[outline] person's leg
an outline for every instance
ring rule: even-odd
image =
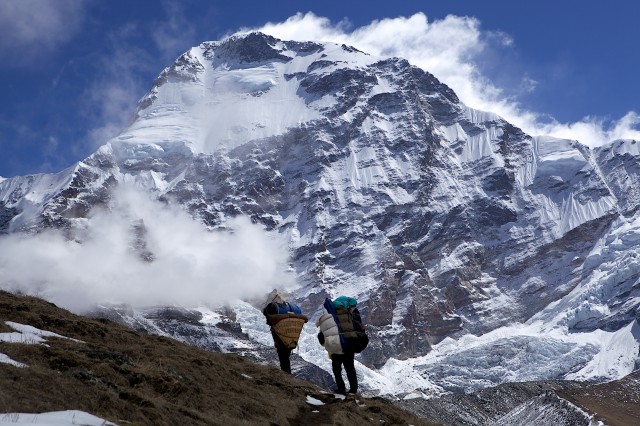
[[[357,376],[354,364],[354,358],[355,354],[353,353],[344,354],[343,361],[346,373],[350,386],[349,393],[357,393],[358,387],[358,383]]]
[[[291,354],[291,349],[278,347],[277,349],[280,365],[281,370],[282,370],[290,374],[291,374],[290,358]]]
[[[345,383],[342,377],[342,371],[343,355],[336,354],[332,354],[331,358],[332,362],[332,368],[335,380],[337,387],[336,392],[341,393],[345,393],[346,391]]]

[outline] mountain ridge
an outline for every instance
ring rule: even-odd
[[[135,123],[88,158],[61,174],[11,178],[0,182],[0,230],[8,233],[52,227],[62,229],[72,238],[79,238],[75,231],[95,207],[110,207],[112,188],[131,183],[167,202],[175,202],[211,229],[223,229],[229,218],[243,214],[287,239],[298,286],[293,295],[315,317],[325,297],[348,293],[357,297],[373,341],[360,360],[377,370],[396,359],[405,360],[414,373],[430,376],[410,361],[431,354],[436,346],[451,347],[449,339],[465,345],[465,337],[484,336],[518,323],[541,330],[567,330],[552,342],[563,362],[561,377],[574,375],[605,349],[593,339],[601,331],[624,333],[637,320],[640,265],[637,260],[639,156],[637,141],[617,141],[593,150],[575,141],[528,135],[494,114],[468,108],[437,78],[399,58],[375,58],[348,47],[326,43],[288,42],[255,33],[193,47],[163,72],[139,104]],[[620,348],[625,364],[612,369],[613,379],[632,371],[628,359],[638,356]],[[532,345],[545,343],[544,337],[516,336]],[[579,345],[577,361],[570,363],[571,344]],[[585,341],[571,341],[573,332],[583,333]],[[500,373],[494,385],[510,375]]]

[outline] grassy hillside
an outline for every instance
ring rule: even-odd
[[[505,384],[468,395],[448,395],[438,399],[398,401],[407,409],[423,417],[418,417],[382,398],[354,398],[340,400],[312,384],[283,373],[277,368],[258,365],[238,355],[208,352],[168,338],[135,331],[105,319],[93,319],[72,314],[38,298],[19,296],[0,291],[0,333],[12,332],[6,321],[28,325],[82,341],[47,337],[47,345],[0,342],[0,352],[29,367],[21,368],[0,362],[0,413],[17,412],[47,412],[73,409],[85,411],[121,425],[358,425],[362,424],[425,425],[435,424],[466,425],[471,418],[478,424],[493,424],[496,419],[533,401],[544,399],[561,406],[566,399],[610,426],[640,425],[640,370],[618,381],[595,385],[573,382],[555,381]]]
[[[0,332],[11,332],[5,321],[28,325],[82,341],[47,337],[48,344],[0,343],[0,351],[16,361],[27,364],[28,368],[19,368],[0,362],[0,413],[15,412],[45,412],[72,409],[82,410],[122,425],[252,425],[269,424],[288,425],[429,424],[383,399],[351,398],[343,401],[309,383],[290,376],[273,367],[260,366],[236,355],[207,352],[164,337],[141,333],[104,319],[92,319],[75,315],[37,298],[20,296],[0,291]]]

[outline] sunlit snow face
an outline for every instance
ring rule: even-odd
[[[368,65],[377,59],[362,53],[345,51],[342,46],[330,44],[325,45],[316,51],[302,55],[288,49],[282,42],[276,46],[283,59],[266,62],[242,63],[217,57],[205,44],[192,49],[183,56],[187,69],[179,68],[173,72],[180,76],[172,78],[169,71],[163,83],[153,89],[148,96],[145,108],[139,111],[139,118],[117,141],[134,140],[139,143],[157,143],[167,141],[187,142],[197,152],[209,153],[221,148],[233,148],[249,141],[282,134],[290,129],[323,117],[322,111],[337,101],[331,96],[316,98],[310,97],[300,85],[299,75],[307,73],[319,72],[308,67],[316,61],[337,64],[324,72],[343,67]]]
[[[272,64],[248,69],[214,70],[205,76],[205,90],[208,94],[206,101],[198,106],[197,111],[203,126],[204,132],[199,151],[210,152],[221,146],[232,148],[248,141],[284,133],[288,128],[297,126],[321,115],[306,106],[304,100],[297,95],[297,83],[294,79],[287,81],[284,77],[286,64]]]

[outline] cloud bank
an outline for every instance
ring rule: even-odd
[[[577,123],[561,123],[543,113],[528,110],[522,107],[517,100],[506,96],[504,90],[492,83],[483,73],[479,64],[482,57],[513,45],[513,40],[505,33],[483,31],[479,20],[472,17],[448,16],[441,20],[429,21],[425,14],[417,13],[412,16],[376,20],[367,25],[353,29],[347,20],[333,23],[327,18],[317,16],[312,13],[302,14],[298,13],[283,22],[268,23],[261,27],[242,31],[258,30],[282,39],[324,41],[348,44],[369,53],[384,57],[400,57],[408,59],[411,63],[433,74],[453,89],[464,103],[471,107],[496,113],[531,135],[548,135],[577,140],[590,146],[598,146],[616,139],[640,139],[640,116],[635,112],[631,111],[619,119],[609,120],[599,117],[585,117]],[[538,83],[529,76],[522,75],[520,87],[525,92],[534,91]]]
[[[245,218],[230,220],[228,224],[231,231],[210,232],[177,206],[163,204],[131,188],[121,188],[115,194],[110,210],[96,211],[86,221],[74,239],[68,239],[59,231],[50,230],[35,236],[15,234],[0,237],[0,282],[5,290],[35,295],[77,312],[83,312],[101,302],[126,303],[136,306],[155,306],[178,305],[188,307],[206,305],[217,306],[234,299],[262,296],[275,287],[286,288],[295,285],[293,276],[286,272],[288,251],[282,242]]]

